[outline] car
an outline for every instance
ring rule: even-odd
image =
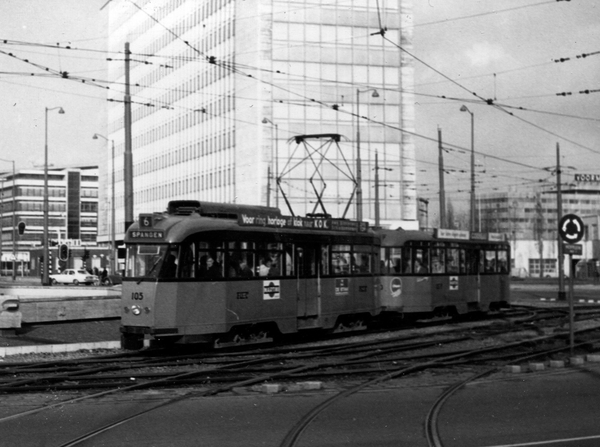
[[[50,281],[52,285],[61,284],[71,284],[78,285],[81,283],[88,285],[98,285],[99,281],[98,276],[89,273],[83,269],[64,269],[61,273],[49,275]]]
[[[109,274],[101,281],[103,286],[109,286],[118,285],[122,284],[122,276],[119,272],[115,274]]]

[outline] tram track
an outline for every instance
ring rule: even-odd
[[[147,357],[139,353],[133,356],[107,356],[88,360],[90,384],[75,384],[68,381],[84,381],[88,379],[82,370],[71,376],[63,371],[64,389],[78,390],[110,388],[106,390],[44,406],[0,419],[0,423],[33,414],[63,405],[114,394],[159,387],[186,386],[194,389],[143,411],[135,413],[64,444],[64,446],[75,445],[147,413],[188,399],[213,396],[230,391],[235,388],[282,380],[354,377],[360,384],[343,392],[329,404],[314,409],[291,430],[282,445],[294,445],[305,429],[317,415],[336,402],[372,385],[432,368],[456,368],[464,364],[480,364],[479,368],[488,368],[489,363],[522,357],[524,353],[517,348],[529,350],[536,344],[564,338],[564,334],[558,333],[535,338],[529,337],[518,341],[470,349],[460,344],[485,343],[486,338],[494,339],[504,334],[514,334],[516,330],[530,333],[532,329],[515,320],[504,322],[504,333],[498,323],[487,326],[451,327],[442,334],[416,335],[403,333],[381,340],[346,341],[332,345],[319,344],[302,346],[278,347],[241,352],[205,353],[190,355],[177,355],[170,358],[156,357],[156,352]],[[121,374],[111,373],[112,383],[90,383],[95,379],[92,371],[112,367],[105,364],[120,358],[136,366],[150,368],[176,364],[188,369],[171,372],[162,371],[136,375],[126,370]],[[29,392],[43,389],[45,385],[38,383],[28,389],[24,383],[2,389],[6,384],[0,383],[0,392]],[[6,365],[0,371],[45,371],[40,362],[28,370],[22,365]],[[58,383],[52,383],[49,389],[59,389]],[[501,351],[513,349],[508,354]],[[130,383],[133,376],[136,383]]]
[[[151,386],[177,386],[179,374],[196,373],[200,377],[205,371],[210,371],[210,378],[213,382],[230,373],[228,369],[229,364],[239,364],[245,356],[263,359],[261,363],[280,362],[270,370],[277,368],[282,370],[293,368],[294,362],[307,361],[315,363],[316,359],[352,354],[354,363],[369,363],[369,358],[378,357],[379,361],[395,354],[395,361],[408,361],[411,357],[398,357],[399,352],[420,351],[472,339],[479,339],[523,330],[521,320],[509,327],[495,324],[485,327],[460,327],[447,329],[444,335],[435,334],[424,340],[422,335],[407,335],[403,333],[388,339],[362,340],[328,346],[319,344],[300,347],[277,347],[243,352],[186,354],[163,357],[154,352],[104,356],[82,360],[64,360],[59,362],[4,364],[0,365],[0,393],[13,393],[39,391],[44,389],[81,390],[112,387],[128,389],[132,381],[149,381]],[[203,379],[199,378],[185,383],[201,384]],[[255,370],[247,370],[246,374],[255,374]]]

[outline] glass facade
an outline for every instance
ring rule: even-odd
[[[410,128],[402,116],[413,105],[404,92],[412,90],[412,70],[401,70],[402,57],[398,48],[373,33],[380,29],[379,17],[385,21],[387,39],[401,43],[401,5],[411,1],[378,2],[355,0],[349,2],[261,0],[238,2],[231,0],[168,0],[138,3],[139,9],[126,0],[110,2],[109,51],[122,53],[127,42],[131,52],[130,70],[132,131],[134,214],[162,210],[171,198],[284,206],[283,193],[289,200],[294,213],[302,215],[314,210],[316,196],[308,180],[315,169],[304,148],[298,148],[293,139],[296,135],[341,134],[340,146],[324,155],[321,172],[325,186],[322,199],[330,215],[341,216],[352,195],[354,182],[335,167],[347,162],[353,176],[357,171],[357,153],[359,132],[364,219],[373,219],[375,206],[374,161],[376,152],[381,166],[379,191],[382,220],[417,220],[405,212],[415,207],[414,150],[398,128]],[[124,124],[123,103],[125,64],[120,61],[109,63],[109,78],[116,87],[109,92],[108,137],[115,142],[116,221],[117,239],[122,238],[124,227]],[[102,213],[100,236],[108,240],[110,226],[109,213]],[[108,181],[112,161],[108,150],[103,170]],[[101,189],[100,204],[109,203],[108,188]],[[299,166],[285,175],[285,165]],[[346,217],[356,217],[354,204]],[[275,187],[279,176],[281,191]]]

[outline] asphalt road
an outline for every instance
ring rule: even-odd
[[[600,446],[600,428],[597,409],[600,392],[600,366],[588,371],[573,368],[518,375],[500,373],[487,379],[467,386],[449,399],[440,413],[439,424],[443,445],[447,447],[490,447],[527,445],[546,446]],[[324,391],[296,392],[268,395],[245,389],[213,397],[193,397],[145,414],[81,444],[85,446],[198,446],[209,447],[238,446],[242,447],[279,446],[289,430],[305,414],[333,393],[343,390],[343,384],[334,385]],[[302,433],[298,447],[361,446],[427,446],[423,429],[425,415],[434,401],[444,390],[445,386],[433,386],[400,379],[360,392],[326,410]],[[58,446],[88,431],[105,425],[127,415],[157,406],[170,398],[197,390],[147,391],[104,397],[85,402],[68,404],[30,416],[1,423],[2,446]],[[20,396],[4,396],[0,416],[12,414],[17,410],[24,411],[42,402],[51,403],[71,396],[44,394]]]

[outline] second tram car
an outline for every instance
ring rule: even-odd
[[[475,242],[436,238],[424,232],[380,230],[370,229],[366,223],[320,216],[284,216],[275,208],[188,201],[171,201],[165,213],[144,214],[128,230],[126,235],[127,257],[122,292],[122,338],[125,349],[140,349],[145,338],[155,342],[174,343],[207,342],[222,346],[230,344],[266,341],[279,334],[287,334],[312,329],[341,331],[363,329],[372,318],[383,312],[436,314],[484,311],[508,303],[508,271],[502,268],[510,258],[507,243]]]

